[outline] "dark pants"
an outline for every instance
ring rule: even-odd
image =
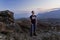
[[[30,30],[30,35],[37,33],[35,32],[36,30],[36,24],[32,24]]]

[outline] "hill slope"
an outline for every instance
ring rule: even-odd
[[[37,14],[38,18],[60,18],[60,10],[53,10],[55,11],[46,12],[42,14],[38,13],[38,16]]]

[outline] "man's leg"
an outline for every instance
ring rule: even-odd
[[[31,25],[30,32],[30,36],[32,36],[32,26],[34,25]]]
[[[32,33],[36,36],[37,36],[36,33],[36,24],[32,25],[34,26],[34,33]]]

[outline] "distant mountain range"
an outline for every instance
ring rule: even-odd
[[[15,19],[26,18],[28,18],[30,13],[16,13],[18,14],[14,14]]]
[[[38,13],[38,15],[37,15],[39,19],[42,18],[40,19],[52,18],[60,18],[60,9],[58,10],[54,10],[43,13]]]
[[[40,20],[41,17],[41,19],[52,18],[60,18],[60,8],[55,8],[57,9],[52,9],[47,11],[43,13],[39,12],[37,15],[37,16]],[[27,18],[32,14],[28,12],[23,12],[21,13],[15,13],[14,15],[15,19],[23,18]]]

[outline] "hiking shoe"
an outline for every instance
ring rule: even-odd
[[[37,34],[35,33],[32,35],[37,36]]]

